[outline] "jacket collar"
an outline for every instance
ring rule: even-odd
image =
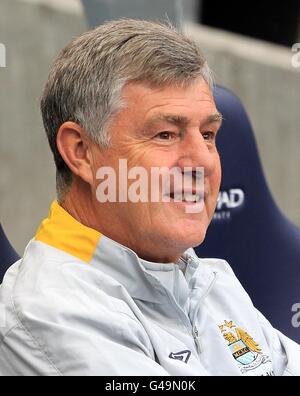
[[[169,272],[171,277],[176,270],[179,271],[182,263],[170,264],[150,263],[140,259],[134,251],[104,236],[103,236],[98,245],[92,261],[92,265],[98,268],[105,273],[115,279],[125,287],[130,294],[132,298],[144,301],[147,301],[163,305],[168,297],[159,273],[164,273]],[[186,272],[186,285],[190,276],[191,279],[199,265],[199,261],[193,258],[192,251],[188,251],[182,256],[181,260],[186,263],[187,267]],[[182,285],[182,292],[184,292],[184,285]],[[155,268],[156,276],[153,271]],[[177,282],[174,278],[173,282]]]
[[[93,256],[97,246],[102,237],[100,233],[83,225],[76,220],[55,201],[51,206],[48,217],[43,221],[38,230],[35,237],[36,241],[42,242],[55,248],[71,255],[87,263],[91,262]]]
[[[159,273],[171,272],[178,271],[183,265],[186,267],[185,274],[185,278],[186,284],[193,284],[192,279],[197,271],[203,271],[203,266],[200,266],[200,261],[193,249],[189,249],[176,264],[170,264],[150,263],[140,259],[134,251],[110,239],[98,232],[81,224],[70,215],[55,201],[51,206],[49,217],[43,221],[37,232],[35,240],[44,243],[67,253],[100,270],[117,281],[124,286],[132,298],[159,304],[163,304],[168,297],[166,289],[162,283]],[[188,297],[188,290],[183,285],[176,285],[187,296],[181,296],[181,301]],[[202,279],[205,284],[205,275]]]

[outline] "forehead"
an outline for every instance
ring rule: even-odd
[[[217,112],[213,96],[207,84],[203,79],[199,79],[191,85],[187,87],[170,86],[162,87],[151,87],[141,83],[129,83],[124,88],[122,94],[125,105],[124,113],[135,115],[138,118],[144,118],[146,121],[154,118],[163,119],[162,115],[168,114],[184,118],[202,117],[206,117]]]

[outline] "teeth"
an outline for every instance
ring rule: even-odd
[[[168,196],[169,197],[173,200],[174,200],[178,202],[182,202],[197,203],[202,201],[203,200],[203,196],[201,193],[195,194],[187,192],[183,193],[179,193],[172,193],[169,195]],[[165,196],[167,197],[167,195]]]
[[[201,199],[201,195],[199,194],[185,193],[185,197],[184,195],[185,201],[190,202],[199,202]]]

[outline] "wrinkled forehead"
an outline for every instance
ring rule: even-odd
[[[154,86],[148,83],[142,82],[131,82],[125,85],[122,92],[123,113],[128,116],[142,117],[149,124],[160,121],[164,121],[183,126],[189,123],[190,119],[197,117],[205,120],[210,123],[215,122],[222,123],[222,116],[217,110],[213,95],[207,83],[201,77],[191,84],[185,85],[180,85],[176,84],[161,86]]]

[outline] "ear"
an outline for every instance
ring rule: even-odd
[[[57,137],[57,148],[64,161],[73,174],[77,176],[87,183],[92,185],[93,181],[92,163],[91,162],[92,156],[90,151],[89,142],[85,132],[81,126],[72,122],[65,122],[60,128]]]

